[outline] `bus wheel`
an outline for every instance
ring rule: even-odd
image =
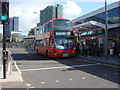
[[[46,51],[46,55],[48,58],[48,51]]]

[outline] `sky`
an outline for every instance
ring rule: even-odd
[[[62,4],[63,6],[63,17],[66,18],[71,19],[71,20],[83,15],[87,14],[88,13],[98,9],[102,7],[104,7],[104,2],[105,0],[9,0],[10,4],[9,11],[10,9],[9,14],[10,17],[18,16],[19,18],[19,30],[22,31],[22,35],[27,35],[28,33],[31,29],[32,28],[34,28],[39,21],[39,18],[40,10],[42,10],[46,7],[50,5],[58,4]],[[107,4],[110,4],[119,0],[106,0],[107,2]],[[2,34],[2,25],[0,25],[0,31]],[[37,12],[38,13],[33,13],[33,12]]]

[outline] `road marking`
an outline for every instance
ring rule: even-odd
[[[96,77],[98,76],[93,76]]]
[[[30,87],[32,85],[30,84],[26,84],[26,86]]]
[[[41,84],[44,84],[46,82],[41,82]]]
[[[28,87],[31,88],[36,88],[34,87]]]
[[[71,81],[74,79],[69,79]]]
[[[88,64],[84,65],[80,65],[68,66],[55,67],[42,68],[30,69],[24,69],[20,71],[31,71],[44,70],[57,69],[65,68],[69,68],[82,67],[89,66],[100,65],[98,64]]]
[[[15,66],[17,70],[21,75],[22,73],[18,67],[16,63],[17,62],[13,60]]]
[[[10,54],[12,54],[11,50],[10,52],[9,50]]]
[[[56,80],[57,84],[59,81],[60,80]]]
[[[13,60],[13,61],[14,64],[17,70],[21,75],[22,73],[18,67],[16,63],[17,62]],[[11,56],[12,54],[12,52],[10,51]],[[13,55],[12,58],[13,59]]]
[[[86,79],[86,77],[82,77],[82,79]]]

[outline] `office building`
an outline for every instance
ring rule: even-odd
[[[42,25],[47,22],[53,19],[58,18],[62,18],[63,16],[63,6],[58,4],[56,5],[47,6],[44,10],[41,10],[40,13],[40,25]]]
[[[21,35],[21,31],[19,31],[19,17],[12,17],[10,18],[9,19],[9,36],[12,37],[10,36],[15,37],[16,37]]]
[[[19,17],[13,17],[13,31],[19,31]]]

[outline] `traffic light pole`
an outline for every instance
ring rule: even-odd
[[[6,79],[6,60],[4,56],[4,52],[6,49],[6,23],[4,21],[3,26],[3,79]]]
[[[6,23],[8,23],[9,15],[9,0],[4,0],[2,3],[2,12],[0,16],[1,22],[3,25],[3,79],[6,79],[6,62],[8,59],[8,52],[6,50]]]

